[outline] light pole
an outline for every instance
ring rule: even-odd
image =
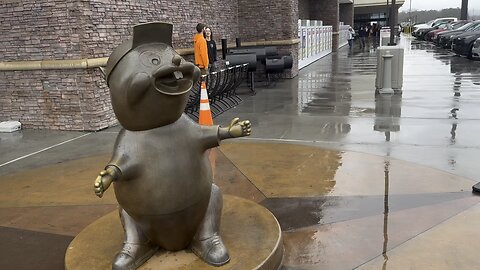
[[[392,4],[390,6],[389,18],[390,28],[390,41],[388,45],[390,46],[394,46],[396,45],[395,40],[395,23],[397,19],[396,18],[396,0],[392,0]],[[387,4],[388,4],[388,0],[387,0]]]
[[[389,26],[390,24],[390,14],[391,16],[389,5],[389,0],[387,0],[386,3],[386,13],[385,18],[386,16],[385,20],[386,18],[386,26]]]
[[[463,20],[467,20],[468,18],[468,0],[462,0],[461,15],[460,19]]]
[[[410,3],[409,10],[409,20],[410,26],[409,24],[410,29],[410,33],[411,31],[413,22],[412,21],[411,11],[412,5],[412,1],[414,0],[409,0],[409,5]]]

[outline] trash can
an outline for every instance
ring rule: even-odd
[[[375,86],[377,91],[384,87],[384,72],[385,68],[384,57],[386,55],[394,55],[391,59],[391,88],[396,91],[401,91],[403,84],[403,77],[404,55],[404,48],[397,46],[382,46],[377,49],[377,66],[376,81]]]

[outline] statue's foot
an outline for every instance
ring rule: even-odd
[[[200,258],[210,265],[217,266],[221,266],[229,262],[230,258],[227,250],[221,238],[218,234],[214,234],[214,235],[206,239],[202,240],[198,240],[194,239],[191,246],[192,251]]]
[[[158,248],[158,247],[148,244],[142,244],[124,243],[122,250],[115,256],[112,266],[112,270],[135,270],[148,260],[152,256],[154,255]]]

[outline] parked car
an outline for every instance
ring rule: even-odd
[[[480,38],[476,38],[478,39],[474,42],[472,49],[472,58],[475,59],[480,59]]]
[[[420,40],[426,40],[426,35],[432,31],[440,29],[444,29],[448,28],[449,23],[442,23],[440,24],[433,27],[427,28],[425,28],[419,29],[417,32],[416,38]]]
[[[456,37],[453,42],[452,47],[453,51],[458,54],[460,55],[467,56],[467,58],[472,59],[472,54],[473,46],[477,39],[480,38],[480,30],[476,31],[470,31]]]
[[[457,18],[451,17],[447,18],[438,18],[434,20],[432,20],[424,24],[417,24],[413,26],[413,31],[412,35],[416,36],[416,32],[417,33],[419,29],[428,28],[432,27],[441,23],[449,22],[453,22],[457,21]]]
[[[456,22],[451,24],[447,24],[447,26],[443,28],[441,28],[431,31],[425,35],[425,40],[430,41],[436,41],[438,37],[439,34],[444,32],[458,29],[463,26],[470,22],[468,21],[458,21]]]
[[[463,26],[456,30],[448,31],[447,31],[438,35],[437,41],[437,45],[444,48],[451,48],[453,39],[457,36],[470,31],[475,31],[480,25],[480,21],[474,21]]]

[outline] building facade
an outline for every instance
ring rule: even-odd
[[[388,21],[390,10],[389,8],[392,4],[392,0],[355,0],[354,14],[354,25],[357,26],[363,25],[371,23],[376,23],[380,25],[388,25]],[[398,15],[398,9],[404,4],[405,0],[396,0],[394,12]],[[393,22],[396,24],[397,22]]]

